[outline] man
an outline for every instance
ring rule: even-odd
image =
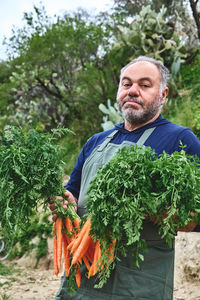
[[[118,149],[127,146],[131,146],[135,144],[149,146],[154,149],[157,154],[161,154],[164,150],[169,154],[180,150],[180,142],[186,145],[185,151],[192,155],[197,154],[200,158],[200,142],[190,129],[182,127],[162,118],[161,113],[162,106],[165,102],[168,92],[169,71],[161,62],[147,57],[141,56],[131,62],[122,69],[117,96],[118,107],[124,118],[124,123],[115,125],[114,129],[96,134],[90,138],[83,148],[78,158],[68,183],[66,186],[67,190],[66,195],[69,201],[76,203],[78,207],[78,213],[81,217],[85,212],[85,204],[87,200],[87,192],[90,182],[97,172],[98,168],[105,164],[114,154]],[[158,234],[156,225],[148,220],[146,220],[143,227],[142,236],[147,242],[148,252],[144,254],[144,261],[140,263],[139,269],[134,266],[132,260],[131,255],[122,259],[117,264],[106,284],[100,289],[93,288],[95,281],[95,277],[88,280],[84,273],[86,270],[83,266],[82,273],[82,279],[81,286],[74,295],[70,296],[67,289],[67,279],[64,274],[61,286],[55,299],[110,300],[125,300],[132,299],[141,300],[145,299],[154,300],[172,300],[173,296],[174,249],[169,248],[165,242]],[[56,220],[56,214],[52,207],[53,213],[53,219]],[[190,224],[192,230],[195,224]],[[67,207],[67,201],[63,205]]]

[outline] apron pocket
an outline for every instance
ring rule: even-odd
[[[120,265],[121,266],[117,265],[116,269],[113,288],[113,299],[120,300],[130,299],[145,300],[172,300],[172,295],[173,291],[171,287],[167,284],[166,278],[163,278],[158,275],[141,271],[143,270],[130,269]],[[162,264],[161,267],[162,269]]]

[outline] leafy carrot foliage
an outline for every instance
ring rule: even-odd
[[[32,129],[21,128],[9,126],[4,131],[1,137],[0,152],[0,225],[0,236],[4,238],[9,245],[16,234],[18,228],[22,228],[26,226],[32,213],[32,209],[37,207],[38,203],[44,202],[44,207],[50,198],[63,193],[62,181],[64,164],[62,160],[62,150],[58,143],[59,136],[69,133],[70,130],[63,128],[54,129],[51,133],[42,133]]]
[[[96,177],[91,181],[88,193],[88,201],[86,205],[88,214],[92,215],[91,224],[91,234],[100,241],[104,253],[108,245],[116,238],[116,256],[121,254],[126,256],[129,251],[132,252],[135,264],[139,266],[139,260],[143,258],[142,254],[146,248],[146,243],[141,237],[141,232],[143,228],[143,222],[146,218],[150,218],[161,215],[165,212],[165,218],[157,218],[158,231],[164,240],[171,246],[177,229],[186,226],[192,219],[190,212],[199,213],[200,201],[200,176],[199,159],[185,153],[184,146],[180,152],[175,152],[170,155],[164,152],[159,156],[149,147],[136,147],[120,149],[116,154],[108,163],[98,170]],[[106,281],[111,270],[104,268],[105,272],[102,272],[99,287]]]

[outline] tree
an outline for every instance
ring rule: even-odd
[[[198,10],[198,4],[199,0],[189,0],[193,15],[196,25],[197,29],[198,37],[200,41],[200,7]]]
[[[150,5],[152,9],[159,13],[163,5],[167,7],[166,16],[166,20],[170,23],[175,27],[179,23],[178,30],[182,31],[187,34],[189,43],[191,48],[196,47],[197,30],[199,35],[199,27],[200,22],[198,9],[197,8],[197,4],[198,0],[163,0],[159,1],[155,0],[144,0],[140,1],[136,0],[114,0],[115,3],[114,8],[117,13],[122,13],[127,17],[134,17],[141,12],[143,6]],[[191,5],[193,13],[193,19],[190,13],[189,5]],[[196,23],[197,29],[196,31],[194,20]]]
[[[107,38],[102,27],[89,20],[88,16],[83,11],[76,13],[72,16],[68,14],[62,18],[57,18],[56,22],[52,24],[41,10],[34,7],[35,15],[31,14],[25,14],[24,17],[27,23],[24,29],[18,30],[9,41],[8,45],[11,49],[10,60],[13,70],[10,80],[14,86],[12,97],[14,101],[12,103],[14,111],[18,111],[18,115],[26,122],[27,118],[37,122],[39,121],[48,126],[62,125],[67,123],[71,116],[72,111],[74,116],[80,116],[79,111],[81,102],[88,101],[88,93],[86,92],[91,81],[97,79],[92,88],[93,101],[90,102],[95,104],[95,97],[101,100],[105,95],[106,91],[101,81],[102,76],[102,72],[100,60],[103,51],[104,45],[108,45]],[[85,78],[84,73],[91,75],[91,69],[93,73],[91,79]],[[87,80],[87,87],[84,86]]]

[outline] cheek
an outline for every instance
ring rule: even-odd
[[[119,102],[124,99],[127,95],[127,93],[128,92],[124,91],[119,90],[117,94],[117,101]]]

